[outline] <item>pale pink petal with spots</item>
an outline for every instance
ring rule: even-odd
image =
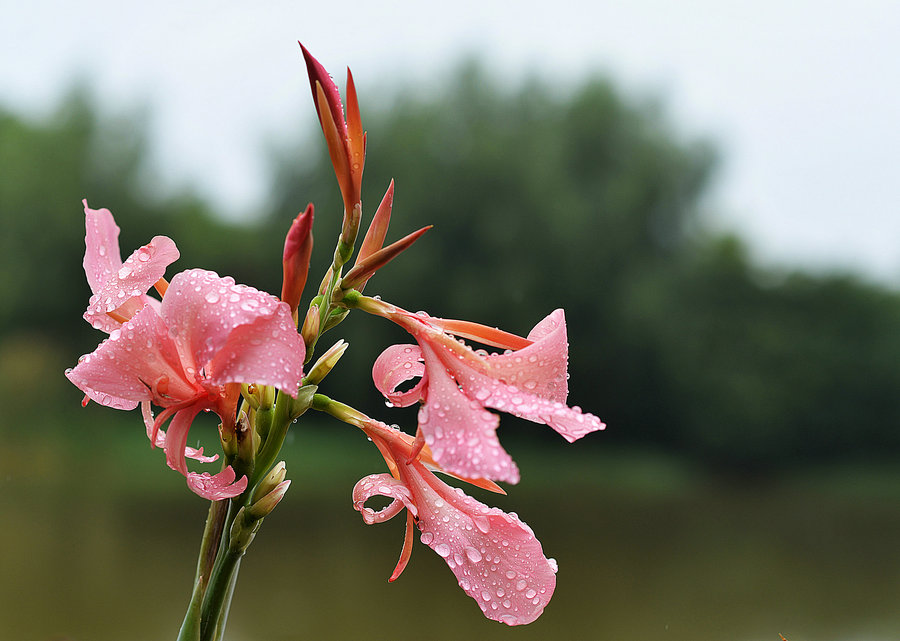
[[[568,357],[568,346],[564,310],[558,308],[535,326],[526,338],[534,342],[528,346],[510,353],[487,356],[487,360],[495,376],[507,384],[521,388],[526,392],[554,401],[565,403],[568,393],[567,373]]]
[[[90,288],[93,293],[99,291],[109,278],[113,276],[122,265],[118,240],[120,229],[116,224],[110,211],[104,208],[98,210],[90,209],[86,199],[83,200],[86,232],[83,265]]]
[[[252,377],[260,376],[281,389],[295,395],[301,379],[304,354],[303,342],[296,331],[287,304],[268,294],[244,285],[238,285],[229,277],[220,277],[211,271],[192,269],[178,274],[173,278],[162,304],[161,314],[171,329],[186,367],[204,368],[215,359],[221,371],[207,373],[222,378],[219,383],[228,381],[257,382]],[[254,326],[253,332],[241,330],[230,345],[229,340],[234,330],[245,325]],[[236,351],[238,347],[254,348],[246,358],[239,357]],[[250,380],[239,377],[240,372],[246,372]],[[263,341],[258,345],[250,344],[257,339]]]
[[[165,276],[166,267],[179,258],[179,251],[172,240],[164,236],[156,236],[151,241],[134,252],[103,284],[91,297],[84,317],[93,327],[110,332],[122,323],[110,317],[110,312],[127,320],[147,304],[150,299],[146,294],[154,284]]]
[[[207,367],[210,382],[220,385],[232,382],[251,383],[274,386],[296,397],[301,377],[305,353],[305,345],[288,313],[259,316],[254,322],[238,326],[231,330],[225,343],[217,353]]]
[[[187,476],[187,484],[192,491],[207,500],[214,501],[233,498],[243,493],[246,489],[248,482],[247,476],[243,476],[235,482],[236,475],[232,467],[228,466],[220,472],[214,475],[206,473],[189,472]]]
[[[373,365],[373,380],[376,386],[391,403],[398,407],[406,407],[420,401],[424,398],[425,375],[425,366],[422,360],[422,352],[418,345],[403,345],[391,345],[381,353]],[[396,391],[402,384],[421,376],[423,378],[410,389],[404,392]]]
[[[514,483],[519,482],[519,471],[509,454],[500,445],[496,432],[499,425],[499,416],[485,410],[477,394],[474,399],[463,392],[434,353],[430,345],[424,345],[423,350],[428,381],[426,396],[419,413],[418,422],[435,460],[450,473],[471,478],[486,478]]]
[[[195,387],[184,376],[175,346],[161,317],[150,307],[146,307],[127,323],[116,329],[98,347],[93,353],[82,357],[76,367],[66,372],[67,378],[92,399],[101,404],[119,409],[134,409],[140,401],[151,400],[160,403],[160,393],[164,392],[166,396],[181,399],[187,398],[196,394]]]

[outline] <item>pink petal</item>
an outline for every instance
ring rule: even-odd
[[[296,330],[287,304],[268,294],[247,286],[235,284],[233,279],[220,277],[213,272],[195,269],[179,273],[173,278],[162,304],[161,314],[174,332],[174,337],[186,366],[198,369],[210,366],[207,374],[212,383],[221,385],[227,382],[257,382],[273,385],[295,395],[302,376],[302,365],[305,352],[303,342]]]
[[[158,400],[154,390],[163,384],[169,398],[184,400],[196,394],[196,388],[185,379],[175,346],[162,319],[152,307],[145,307],[128,322],[112,332],[109,338],[103,341],[93,353],[82,357],[75,368],[66,372],[67,378],[92,399],[101,404],[119,409],[133,409],[141,401]]]
[[[529,340],[534,341],[531,345],[509,353],[487,357],[495,376],[507,384],[518,387],[530,393],[552,401],[565,402],[568,394],[567,376],[568,348],[564,310],[557,309],[540,322],[528,335]]]
[[[354,487],[352,494],[354,508],[361,513],[365,523],[370,525],[385,522],[397,514],[405,507],[410,510],[413,515],[417,515],[417,509],[407,488],[404,484],[388,474],[372,474],[360,480]],[[365,507],[365,503],[373,496],[382,496],[394,499],[388,506],[377,512],[370,508]]]
[[[187,484],[192,491],[203,498],[213,501],[233,498],[243,493],[246,489],[248,482],[247,476],[243,476],[236,483],[234,480],[236,475],[232,467],[228,466],[216,475],[211,475],[207,473],[200,473],[190,472],[187,476]]]
[[[112,319],[106,314],[113,311],[127,320],[146,304],[149,297],[144,295],[152,286],[164,276],[167,266],[179,258],[179,253],[173,241],[167,237],[157,236],[152,239],[150,243],[138,249],[112,274],[106,280],[92,295],[84,318],[96,328],[109,332],[121,323]]]
[[[167,464],[172,469],[186,476],[188,475],[185,457],[185,449],[190,427],[197,414],[204,408],[202,403],[198,402],[176,412],[169,425],[166,435],[164,444]]]
[[[444,368],[430,346],[426,344],[423,348],[428,382],[427,395],[419,413],[419,425],[435,460],[450,473],[471,478],[486,478],[517,483],[519,479],[519,472],[513,460],[500,444],[496,434],[500,418],[495,414],[484,410],[481,403],[466,396]]]
[[[305,355],[305,345],[291,319],[289,308],[284,306],[288,312],[257,318],[254,322],[236,327],[230,332],[228,339],[208,366],[211,382],[220,385],[233,382],[270,385],[296,396],[303,373],[303,363]]]
[[[424,378],[425,366],[422,360],[422,350],[416,345],[392,345],[383,351],[376,360],[373,366],[373,379],[376,386],[391,403],[398,407],[406,407],[423,399],[425,394],[423,388],[426,383]],[[404,392],[396,392],[397,388],[404,383],[417,377],[424,377],[412,388]]]
[[[99,291],[109,278],[113,276],[122,265],[118,241],[120,229],[116,224],[110,211],[106,209],[95,210],[88,207],[86,198],[83,202],[85,214],[85,225],[86,229],[85,244],[86,249],[83,262],[85,272],[91,291],[95,293]]]
[[[165,448],[166,435],[165,431],[161,429],[156,429],[155,439],[153,435],[154,431],[154,416],[149,401],[142,401],[141,404],[142,415],[145,423],[148,438],[154,441],[154,446],[160,448]],[[203,463],[214,462],[220,457],[216,454],[211,456],[205,456],[202,447],[198,449],[187,447],[186,446],[184,456]]]
[[[416,463],[401,469],[401,476],[408,485],[419,511],[418,526],[421,532],[421,540],[445,560],[465,592],[475,600],[487,618],[511,625],[527,624],[538,618],[554,593],[556,564],[545,557],[540,544],[529,527],[515,516],[485,505],[445,484]]]

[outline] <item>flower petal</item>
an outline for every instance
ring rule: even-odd
[[[289,308],[285,305],[287,312],[258,318],[254,322],[236,327],[230,332],[228,339],[208,366],[211,382],[221,385],[228,383],[255,383],[259,385],[270,385],[296,396],[303,374],[303,363],[305,355],[305,345],[291,319]]]
[[[165,448],[166,432],[161,429],[157,429],[154,438],[154,416],[149,401],[142,401],[141,404],[142,415],[144,420],[148,438],[152,440],[154,447]],[[216,454],[211,456],[204,455],[202,447],[197,449],[189,447],[185,447],[185,457],[205,463],[216,461],[220,457]]]
[[[475,401],[466,395],[447,371],[429,345],[422,347],[425,358],[426,375],[428,380],[427,395],[420,409],[418,423],[434,458],[447,472],[470,478],[486,478],[517,483],[519,479],[519,471],[513,460],[500,444],[496,432],[499,422],[499,416],[485,410],[477,396]]]
[[[513,352],[487,357],[496,376],[505,383],[518,387],[530,393],[552,401],[565,402],[568,394],[567,375],[568,347],[564,311],[558,308],[535,326],[527,337],[533,344]]]
[[[422,350],[416,345],[392,345],[383,351],[376,360],[373,366],[373,380],[376,386],[391,403],[398,407],[406,407],[424,399],[425,373],[425,366],[422,360]],[[396,392],[397,388],[404,383],[417,377],[424,377],[414,387],[405,392]]]
[[[175,341],[186,367],[209,368],[206,373],[213,384],[232,382],[255,382],[273,385],[295,395],[302,376],[302,365],[305,352],[303,343],[294,326],[288,305],[271,295],[244,285],[238,285],[229,277],[222,278],[213,272],[195,269],[179,273],[173,278],[161,307],[162,316],[174,331]]]
[[[406,481],[419,509],[418,526],[421,532],[421,540],[443,558],[453,572],[463,590],[476,601],[487,618],[511,625],[527,624],[538,618],[549,601],[556,586],[556,563],[544,557],[541,545],[530,528],[513,514],[508,514],[497,508],[491,508],[464,494],[461,490],[451,488],[416,463],[405,468],[402,478]]]
[[[213,501],[233,498],[243,493],[246,489],[248,482],[247,476],[243,476],[236,482],[234,481],[236,474],[232,467],[230,465],[215,475],[211,475],[205,472],[201,473],[190,472],[187,476],[187,484],[192,491],[203,498]]]
[[[139,311],[130,321],[112,332],[108,339],[104,340],[93,353],[82,357],[75,368],[66,372],[67,378],[98,403],[118,409],[134,409],[139,402],[152,400],[163,405],[166,401],[159,396],[160,390],[165,391],[166,397],[183,400],[196,394],[196,390],[191,383],[184,378],[184,373],[180,365],[176,348],[162,319],[153,308],[148,306]]]
[[[122,265],[118,240],[120,229],[116,224],[110,211],[106,208],[97,210],[91,209],[85,198],[83,202],[85,214],[85,224],[86,232],[83,265],[87,279],[92,292],[96,293],[101,289],[108,279],[112,277]]]
[[[354,509],[360,512],[365,523],[369,525],[385,522],[397,514],[405,507],[415,516],[418,510],[412,500],[411,494],[405,485],[388,474],[372,474],[360,480],[354,487],[352,494]],[[394,499],[388,506],[377,512],[370,508],[365,507],[365,503],[373,496],[383,496]]]
[[[84,317],[93,327],[109,331],[122,324],[108,316],[111,312],[124,319],[129,319],[151,299],[144,294],[158,281],[164,276],[167,266],[179,258],[180,254],[173,240],[164,236],[156,236],[151,242],[135,251],[105,282],[91,297]]]

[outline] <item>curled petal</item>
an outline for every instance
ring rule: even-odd
[[[422,360],[422,350],[416,345],[393,345],[384,350],[376,360],[373,366],[373,379],[376,386],[387,399],[394,405],[400,407],[406,407],[423,399],[426,382],[425,375],[425,365]],[[396,392],[397,388],[404,383],[418,377],[423,379],[407,392]]]
[[[352,493],[354,508],[360,512],[366,524],[381,523],[388,520],[397,514],[405,507],[415,516],[417,513],[417,509],[406,486],[402,483],[388,474],[374,474],[363,478],[355,486]],[[388,506],[377,512],[370,508],[365,507],[365,503],[373,496],[383,496],[395,499]]]
[[[198,473],[192,472],[187,475],[187,484],[192,491],[205,499],[213,501],[233,498],[243,493],[246,489],[248,482],[247,476],[243,476],[235,483],[235,473],[232,467],[228,466],[216,475],[211,475],[207,473]]]

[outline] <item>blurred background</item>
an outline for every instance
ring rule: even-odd
[[[386,584],[402,542],[403,520],[366,528],[349,502],[355,480],[384,468],[375,449],[345,425],[307,416],[289,437],[285,457],[293,486],[244,559],[227,636],[231,641],[369,638],[764,640],[880,640],[900,638],[900,161],[900,40],[900,8],[893,2],[724,5],[706,2],[584,3],[351,3],[341,8],[283,2],[129,6],[97,0],[71,4],[47,0],[0,8],[0,506],[0,640],[151,640],[174,638],[187,603],[206,507],[148,446],[139,415],[80,405],[81,395],[61,374],[103,338],[80,319],[90,293],[81,270],[84,231],[81,199],[114,211],[124,256],[160,233],[176,240],[182,254],[170,274],[196,265],[277,294],[283,236],[293,216],[312,200],[317,208],[312,280],[326,267],[339,229],[340,203],[296,41],[302,40],[344,87],[344,66],[353,68],[369,142],[363,201],[372,212],[392,177],[397,183],[390,240],[428,223],[436,227],[366,289],[406,308],[496,325],[523,335],[553,308],[566,308],[570,342],[570,402],[600,416],[610,427],[571,446],[545,427],[503,416],[500,437],[524,472],[508,497],[471,493],[528,521],[560,567],[558,592],[540,620],[516,630],[484,620],[439,558],[419,543],[404,577]],[[383,420],[414,429],[414,413],[387,408],[370,381],[371,362],[384,347],[406,337],[382,321],[354,314],[334,333],[352,345],[323,390]],[[214,448],[214,425],[202,424],[191,433]]]

